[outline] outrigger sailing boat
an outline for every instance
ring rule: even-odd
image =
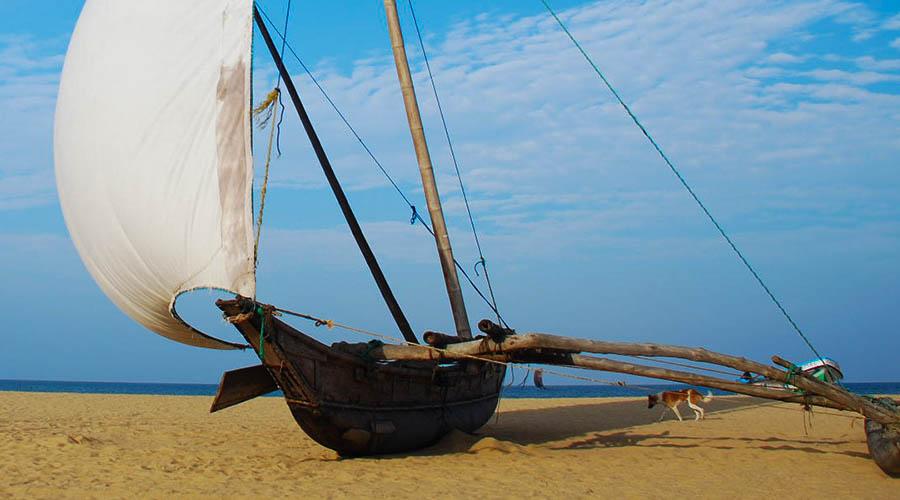
[[[891,401],[859,397],[831,384],[806,376],[792,363],[772,357],[784,370],[738,357],[685,347],[583,340],[535,333],[520,334],[484,319],[478,326],[486,335],[472,338],[421,122],[394,0],[384,0],[393,51],[456,329],[455,336],[426,331],[422,346],[401,310],[356,219],[267,26],[252,0],[87,0],[71,41],[60,87],[55,129],[56,172],[60,200],[71,236],[90,274],[114,303],[134,320],[162,336],[185,344],[214,349],[254,348],[262,364],[225,373],[211,410],[215,411],[281,388],[297,422],[314,440],[347,456],[404,452],[428,446],[453,429],[471,432],[482,426],[495,410],[508,363],[541,363],[640,375],[780,400],[860,412],[866,416],[870,451],[878,464],[890,474],[900,474],[900,413]],[[278,318],[289,312],[256,300],[256,246],[252,208],[253,161],[251,141],[251,43],[255,25],[262,36],[360,250],[406,344],[398,345],[376,343],[324,345]],[[178,296],[201,287],[232,292],[236,298],[216,303],[249,344],[238,344],[214,338],[188,325],[175,311]],[[795,386],[803,393],[788,393],[703,375],[588,356],[582,352],[677,358],[720,365]]]

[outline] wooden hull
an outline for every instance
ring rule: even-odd
[[[429,446],[454,429],[472,433],[485,424],[495,412],[505,371],[502,365],[475,361],[462,361],[443,363],[439,361],[395,362],[374,361],[348,352],[350,345],[341,343],[328,347],[274,317],[265,324],[262,362],[283,392],[294,417],[303,430],[317,442],[345,456],[358,456],[407,452]],[[259,354],[261,316],[249,309],[246,300],[219,301],[219,306]]]
[[[900,426],[896,425],[890,426],[882,424],[867,418],[865,425],[869,452],[873,459],[882,470],[890,476],[900,478]],[[894,408],[900,406],[900,401],[893,401],[887,398],[881,398],[882,403]]]

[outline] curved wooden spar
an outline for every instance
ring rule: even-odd
[[[443,348],[385,345],[373,350],[361,346],[372,359],[397,360],[460,360],[474,357],[500,363],[537,363],[566,366],[629,374],[690,384],[775,400],[808,404],[858,412],[871,419],[887,425],[900,425],[900,415],[859,396],[850,393],[838,387],[809,378],[798,372],[793,365],[776,357],[776,362],[789,365],[791,370],[785,371],[744,358],[710,351],[706,349],[657,344],[613,342],[580,339],[537,333],[528,333],[519,335],[510,335],[498,340],[488,338],[472,341],[448,344]],[[582,355],[581,352],[638,356],[647,356],[677,358],[729,367],[739,371],[760,374],[774,380],[793,385],[805,391],[807,395],[799,395],[693,373]],[[357,348],[347,344],[346,349],[352,350]]]
[[[489,362],[543,364],[628,374],[711,388],[779,401],[813,405],[842,410],[852,409],[819,396],[805,396],[706,376],[693,373],[576,354],[548,354],[522,351],[516,353],[481,355],[475,356]],[[387,344],[373,349],[367,344],[339,344],[338,348],[344,351],[380,360],[410,360],[423,361],[444,359],[449,360],[458,360],[471,359],[472,356],[454,352],[441,353],[423,348]]]
[[[450,352],[473,355],[484,353],[525,351],[532,349],[550,349],[569,353],[586,352],[600,354],[611,354],[677,358],[729,367],[741,372],[745,371],[762,375],[771,379],[790,384],[810,393],[821,395],[852,410],[883,423],[900,423],[900,417],[869,401],[835,386],[804,376],[800,373],[782,370],[744,358],[710,351],[706,349],[647,343],[635,343],[613,342],[581,339],[536,333],[528,333],[521,335],[511,335],[499,342],[489,339],[477,342],[470,342],[448,345],[446,349]],[[789,363],[776,357],[775,362],[784,366]]]

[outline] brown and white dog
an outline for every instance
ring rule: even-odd
[[[699,420],[705,418],[705,413],[703,408],[698,405],[699,402],[708,402],[712,400],[713,396],[710,391],[705,397],[698,390],[691,389],[676,391],[666,391],[648,396],[648,408],[652,408],[657,404],[663,403],[674,412],[679,421],[683,420],[678,410],[678,406],[683,402],[687,402],[689,407],[695,412],[695,420]],[[659,421],[662,421],[665,415],[665,410],[660,417]]]

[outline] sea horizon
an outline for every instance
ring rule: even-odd
[[[219,384],[156,382],[152,383],[142,382],[53,381],[40,380],[0,379],[0,392],[55,393],[125,395],[194,396],[215,396]],[[531,385],[517,384],[503,387],[502,398],[597,398],[620,397],[642,397],[653,391],[661,391],[688,387],[683,384],[639,384],[620,386],[588,385],[548,385],[543,390]],[[849,390],[858,394],[900,395],[900,382],[858,382],[842,384]],[[710,391],[715,395],[729,395],[734,393],[714,389]],[[281,391],[276,391],[263,397],[281,397]]]

